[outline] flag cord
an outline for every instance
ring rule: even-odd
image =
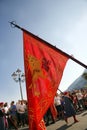
[[[87,65],[86,65],[72,56],[73,55],[70,55],[57,48],[51,44],[44,40],[35,35],[28,31],[18,25],[17,25],[15,21],[11,21],[13,22],[9,22],[11,26],[11,27],[15,28],[16,27],[21,30],[24,31],[29,34],[35,38],[40,40],[40,41],[44,42],[49,46],[57,51],[58,51],[62,54],[69,58],[83,67],[87,69]]]

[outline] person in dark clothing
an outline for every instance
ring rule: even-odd
[[[46,124],[47,127],[50,123],[51,120],[53,124],[54,122],[55,124],[55,121],[51,112],[51,109],[49,108],[46,113],[44,117]]]
[[[57,115],[57,111],[55,106],[53,102],[48,109],[45,115],[44,114],[44,119],[47,127],[50,123],[50,121],[52,121],[51,124],[56,122]]]
[[[4,117],[3,119],[4,115],[2,108],[4,104],[1,102],[0,105],[0,130],[5,130]]]
[[[66,122],[67,123],[68,123],[68,119],[69,117],[73,117],[74,121],[74,123],[78,122],[78,120],[76,118],[76,113],[75,108],[74,108],[72,99],[70,97],[68,92],[67,93],[66,91],[62,97],[62,102],[64,113],[64,118]]]

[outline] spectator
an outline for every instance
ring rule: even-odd
[[[83,99],[83,95],[81,91],[82,90],[78,90],[78,92],[76,93],[78,101],[79,110],[81,110],[81,107],[83,110],[84,106]]]
[[[17,113],[18,125],[20,126],[21,125],[20,122],[20,112],[19,114],[20,102],[22,101],[18,100],[17,104],[16,102]]]
[[[2,101],[0,104],[0,130],[5,130],[4,118],[2,117],[4,117],[3,106],[4,108],[4,103]]]
[[[73,99],[73,104],[76,111],[78,111],[78,101],[77,96],[75,92],[72,93]]]
[[[9,116],[10,114],[9,118],[11,122],[14,126],[17,130],[18,129],[17,122],[17,111],[15,103],[14,105],[14,100],[13,102],[12,100],[11,105],[9,109]]]
[[[25,125],[25,117],[26,105],[22,102],[24,101],[20,101],[20,104],[17,105],[17,110],[19,115],[20,123],[21,127]]]
[[[44,119],[46,123],[46,127],[47,126],[49,125],[51,120],[52,120],[52,123],[55,123],[57,115],[57,111],[53,102],[48,109],[45,115],[44,114]]]
[[[70,97],[68,92],[65,92],[63,96],[62,97],[62,102],[64,110],[64,116],[66,123],[68,123],[68,119],[69,117],[73,117],[74,121],[74,123],[78,122],[78,120],[76,118],[76,112],[73,105],[73,102]]]
[[[57,116],[59,119],[63,118],[63,112],[61,102],[61,97],[60,94],[59,96],[57,92],[54,99],[54,103],[57,110]]]

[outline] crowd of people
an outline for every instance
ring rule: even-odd
[[[28,125],[28,116],[27,105],[27,101],[22,100],[24,101],[19,100],[16,104],[15,101],[13,101],[10,103],[10,107],[7,102],[5,103],[1,102],[0,105],[0,130],[8,130],[9,128],[9,130],[13,128],[16,128],[14,129],[18,130],[19,127],[24,127],[22,126]]]
[[[54,114],[57,116],[54,118],[53,117],[53,113],[55,113],[51,111],[50,108],[48,110],[46,114],[44,120],[45,118],[46,125],[49,125],[50,123],[50,119],[48,118],[51,118],[53,124],[54,123],[55,123],[56,120],[64,119],[66,123],[68,123],[68,119],[69,117],[73,117],[74,121],[74,123],[77,123],[78,121],[76,117],[77,112],[81,112],[87,109],[87,89],[82,89],[84,90],[77,90],[65,92],[62,93],[62,91],[60,94],[56,93],[54,100],[54,106],[56,109],[56,113],[58,114]]]
[[[80,111],[86,110],[87,108],[87,90],[75,90],[71,92],[68,91],[68,92],[59,93],[61,94],[56,93],[56,95],[55,95],[53,104],[51,105],[45,114],[44,117],[43,117],[46,124],[46,126],[50,124],[50,122],[51,120],[53,124],[54,123],[59,120],[62,119],[64,119],[66,123],[68,123],[68,119],[69,117],[73,117],[74,121],[74,123],[78,122],[78,120],[76,116],[76,113]],[[0,105],[0,130],[9,130],[13,128],[16,128],[14,129],[18,130],[19,127],[23,127],[27,125],[28,127],[28,116],[27,101],[23,100],[24,101],[19,100],[19,101],[15,103],[15,101],[12,101],[9,106],[7,102],[5,103],[1,102]]]

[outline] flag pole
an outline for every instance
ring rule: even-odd
[[[21,30],[24,31],[30,35],[38,40],[39,40],[45,43],[50,47],[54,49],[64,55],[72,60],[83,67],[87,69],[87,65],[86,65],[72,56],[64,52],[58,48],[57,48],[46,41],[42,39],[28,31],[18,25],[13,21],[12,22],[8,22],[10,23],[12,27],[16,27]]]
[[[63,93],[58,87],[58,91],[61,91],[59,92],[63,94]]]

